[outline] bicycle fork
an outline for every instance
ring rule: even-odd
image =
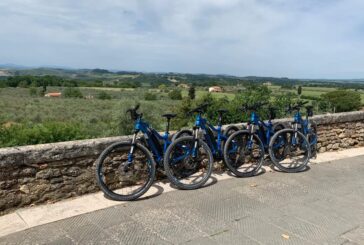
[[[195,157],[193,158],[197,157],[198,145],[199,137],[199,133],[200,131],[198,127],[194,127],[193,130],[194,142],[194,146],[192,150],[192,157]]]
[[[248,144],[248,149],[252,149],[253,145],[253,139],[255,127],[254,126],[256,125],[252,124],[250,126],[250,136]]]
[[[295,123],[294,126],[294,138],[292,143],[293,143],[294,146],[297,142],[295,141],[297,141],[298,133],[297,134],[298,130],[298,123]]]
[[[137,133],[134,133],[132,140],[132,143],[131,148],[128,155],[128,162],[127,166],[128,166],[132,163],[133,159],[134,149],[135,149],[136,141]]]

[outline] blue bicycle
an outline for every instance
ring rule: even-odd
[[[96,163],[96,176],[97,182],[101,190],[109,197],[114,200],[123,201],[127,201],[136,199],[143,195],[151,186],[155,178],[157,167],[165,168],[163,161],[163,156],[171,142],[169,140],[169,132],[170,120],[176,116],[176,114],[167,114],[161,115],[167,119],[167,125],[164,135],[160,135],[157,131],[152,128],[142,119],[143,114],[137,112],[139,105],[135,106],[137,107],[127,110],[134,122],[134,134],[131,141],[123,142],[118,142],[107,147],[100,155]],[[195,182],[190,185],[185,183],[182,185],[175,184],[180,188],[190,189],[197,188],[204,183]],[[186,158],[183,154],[173,158],[173,168],[181,161],[180,160]],[[138,140],[137,136],[139,132],[142,132],[144,137],[143,141]],[[186,151],[186,147],[181,148]],[[172,182],[176,183],[174,178]]]
[[[245,105],[242,109],[244,112],[251,111],[250,118],[247,124],[247,129],[240,130],[231,135],[227,140],[224,149],[224,159],[227,166],[231,172],[238,177],[249,177],[255,175],[261,167],[263,163],[265,154],[268,150],[269,144],[275,132],[284,128],[284,125],[279,123],[273,124],[272,120],[275,118],[275,108],[271,107],[268,108],[269,114],[269,119],[267,123],[261,120],[257,112],[257,109],[267,104],[259,103],[252,105]]]
[[[304,170],[306,167],[312,154],[316,154],[317,135],[316,134],[316,125],[313,121],[311,124],[308,118],[313,115],[312,106],[305,107],[307,111],[306,115],[306,119],[303,119],[299,109],[309,102],[298,101],[296,105],[292,106],[290,105],[287,112],[295,111],[294,119],[292,123],[292,127],[278,131],[272,138],[269,148],[271,160],[277,168],[285,172],[298,172]],[[273,152],[280,152],[280,157],[278,157]]]
[[[197,114],[193,131],[185,130],[178,132],[175,136],[173,141],[167,150],[164,157],[165,167],[165,171],[169,178],[173,183],[173,179],[178,180],[181,172],[185,171],[189,174],[191,167],[194,175],[188,174],[190,177],[189,179],[193,182],[197,181],[197,183],[206,183],[212,172],[213,168],[213,164],[214,156],[222,158],[222,142],[226,140],[226,137],[222,135],[222,114],[227,110],[219,110],[219,124],[216,128],[207,121],[202,115],[209,104],[204,104],[190,111],[189,114]],[[188,149],[187,153],[190,153],[190,156],[182,159],[180,156],[186,155],[185,149]],[[182,163],[178,164],[174,164],[177,160],[178,158]],[[217,137],[215,137],[213,131],[217,132]],[[181,166],[185,169],[181,171]],[[190,187],[183,187],[186,189]]]
[[[231,125],[223,129],[222,127],[223,115],[228,111],[225,109],[221,109],[217,110],[218,118],[218,122],[216,127],[205,118],[202,116],[205,111],[210,104],[205,103],[190,111],[188,114],[197,114],[195,120],[195,126],[194,130],[185,129],[181,130],[175,134],[174,134],[172,139],[173,141],[184,136],[191,136],[195,135],[194,131],[198,130],[200,134],[199,137],[206,142],[210,149],[213,155],[214,159],[223,159],[223,147],[228,137],[236,131],[241,130],[237,126]]]

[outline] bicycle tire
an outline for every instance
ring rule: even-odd
[[[227,140],[224,147],[224,161],[226,165],[233,174],[238,177],[249,177],[253,176],[257,173],[258,173],[264,161],[264,156],[265,152],[264,150],[264,146],[258,135],[254,134],[253,135],[253,139],[256,140],[260,152],[259,154],[260,156],[255,167],[250,171],[246,172],[242,172],[238,170],[237,166],[234,166],[230,157],[230,148],[233,143],[233,140],[237,137],[241,137],[246,136],[250,138],[251,134],[248,130],[240,130],[231,135]],[[238,166],[238,167],[242,166],[244,163]]]
[[[171,143],[167,149],[164,155],[164,169],[166,174],[168,178],[172,183],[173,184],[180,189],[189,190],[200,188],[202,186],[207,182],[210,177],[212,173],[213,167],[213,156],[211,151],[209,147],[205,142],[200,139],[198,139],[198,144],[203,147],[207,154],[208,161],[207,166],[207,171],[205,175],[201,180],[196,183],[190,184],[185,184],[180,181],[174,174],[173,170],[170,165],[171,161],[170,160],[170,154],[171,156],[173,150],[178,147],[181,143],[185,141],[190,142],[194,144],[195,140],[196,139],[192,136],[184,136],[177,139]]]
[[[152,155],[148,149],[144,146],[138,143],[135,144],[135,149],[139,150],[144,153],[147,160],[148,168],[148,178],[143,186],[134,193],[126,195],[122,195],[117,193],[110,189],[110,188],[107,184],[103,179],[104,175],[102,172],[104,165],[106,159],[111,156],[113,150],[124,147],[128,148],[132,146],[132,142],[119,142],[113,144],[108,147],[102,152],[97,160],[96,165],[96,177],[97,183],[100,188],[105,194],[105,195],[113,200],[120,201],[129,201],[134,200],[138,198],[144,194],[150,187],[155,179],[156,165]]]
[[[183,129],[177,132],[172,136],[172,140],[171,140],[172,142],[181,137],[186,136],[192,136],[193,134],[192,130],[188,129]]]
[[[311,152],[307,138],[300,132],[293,129],[283,129],[274,134],[269,145],[269,155],[271,160],[275,166],[279,169],[284,172],[291,173],[299,172],[305,169],[310,159],[311,153]],[[300,136],[307,148],[307,156],[301,165],[297,167],[288,168],[282,165],[281,162],[283,160],[278,160],[275,156],[273,149],[275,140],[280,136],[282,137],[281,134],[288,134],[286,133],[290,133],[292,134],[296,133]]]

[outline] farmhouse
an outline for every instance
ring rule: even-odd
[[[49,93],[45,94],[45,97],[61,97],[61,93],[59,92],[52,92],[54,93]]]
[[[223,89],[221,87],[217,86],[212,86],[214,87],[209,87],[209,91],[210,93],[217,92],[223,92]]]

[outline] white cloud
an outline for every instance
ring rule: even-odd
[[[239,75],[254,75],[304,77],[364,77],[363,65],[364,61],[364,18],[362,14],[364,2],[360,0],[308,0],[304,1],[298,0],[197,0],[193,1],[183,0],[108,1],[82,0],[78,1],[64,0],[53,1],[35,0],[1,0],[0,5],[0,63],[15,63],[27,65],[58,65],[80,67],[99,67],[128,70],[227,73]]]

